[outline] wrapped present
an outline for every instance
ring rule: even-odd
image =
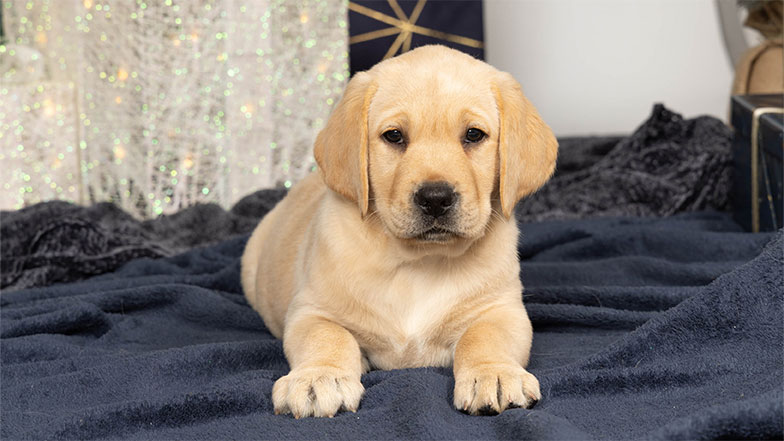
[[[776,230],[783,227],[782,196],[784,188],[784,177],[782,173],[782,162],[784,150],[784,97],[780,93],[769,95],[738,95],[732,97],[731,112],[731,122],[735,130],[733,145],[734,175],[733,194],[733,207],[735,220],[748,230],[755,232]]]
[[[373,0],[351,0],[348,4],[349,11],[350,57],[351,73],[366,70],[381,61],[422,45],[431,44],[441,44],[467,53],[479,59],[484,59],[483,38],[483,21],[482,0],[389,0],[385,1]]]

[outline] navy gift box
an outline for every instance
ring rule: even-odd
[[[484,59],[483,36],[483,17],[482,0],[351,0],[348,4],[349,11],[350,55],[351,74],[366,70],[381,61],[419,46],[429,44],[441,44],[467,53],[479,59]]]
[[[784,184],[784,177],[782,173],[782,164],[784,148],[784,96],[777,94],[770,95],[740,95],[732,97],[731,110],[731,123],[735,130],[733,144],[734,178],[732,200],[735,220],[750,232],[773,231],[783,227],[782,196]]]

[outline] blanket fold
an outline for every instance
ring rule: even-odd
[[[543,398],[533,409],[512,409],[493,417],[470,417],[451,407],[453,380],[450,368],[427,368],[369,372],[361,378],[367,391],[357,413],[341,413],[331,419],[302,419],[273,415],[270,394],[274,381],[289,370],[279,340],[274,339],[241,295],[238,262],[246,239],[245,235],[162,259],[135,259],[117,271],[79,282],[3,293],[0,297],[1,412],[0,438],[6,439],[497,439],[667,439],[782,438],[782,341],[784,337],[782,310],[782,234],[746,234],[724,213],[694,213],[665,218],[608,218],[523,224],[520,248],[524,297],[535,331],[530,370],[541,380]]]

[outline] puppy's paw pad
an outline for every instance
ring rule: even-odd
[[[276,414],[290,413],[296,418],[315,416],[316,417],[331,417],[341,410],[356,411],[364,391],[359,374],[354,374],[348,371],[330,367],[310,367],[295,370],[277,380],[273,388],[272,398]]]
[[[485,406],[478,408],[476,412],[476,415],[487,416],[491,416],[496,415],[499,413],[493,407],[489,405],[485,405]]]

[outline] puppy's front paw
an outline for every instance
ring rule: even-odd
[[[277,380],[273,387],[272,396],[275,414],[292,413],[295,418],[312,416],[319,417],[332,417],[340,410],[356,411],[364,391],[359,374],[355,374],[345,370],[327,366],[318,366],[293,370],[287,375]]]
[[[520,366],[511,364],[485,364],[472,368],[462,369],[460,373],[456,373],[454,395],[454,407],[474,415],[484,415],[501,413],[506,409],[512,407],[520,407],[527,408],[533,406],[541,397],[539,383],[535,377]]]

